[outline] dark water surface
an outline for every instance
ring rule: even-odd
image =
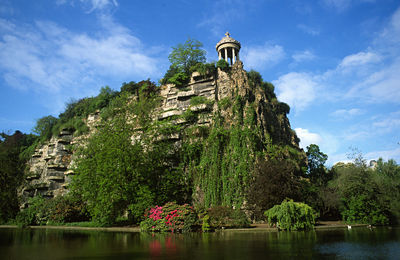
[[[317,259],[400,259],[400,228],[381,227],[370,230],[364,227],[350,229],[345,229],[298,232],[231,231],[213,233],[169,234],[121,233],[94,231],[46,230],[40,229],[23,230],[0,228],[0,259],[193,259]]]

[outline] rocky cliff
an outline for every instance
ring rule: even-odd
[[[193,72],[189,83],[179,87],[172,84],[167,84],[160,87],[160,94],[162,98],[162,104],[157,110],[155,120],[170,120],[174,124],[180,125],[183,129],[195,126],[212,127],[217,113],[223,120],[223,124],[227,129],[237,122],[235,112],[238,108],[244,116],[249,113],[253,113],[254,125],[259,131],[260,141],[265,147],[275,145],[291,147],[292,150],[296,150],[300,155],[299,160],[305,161],[304,153],[298,146],[298,139],[295,133],[291,128],[286,115],[289,111],[289,107],[285,104],[277,101],[270,84],[262,84],[253,79],[249,79],[249,75],[243,68],[243,64],[238,60],[227,73],[219,69],[214,72],[201,73]],[[33,196],[40,195],[51,197],[65,194],[68,190],[68,185],[72,172],[73,151],[72,147],[83,140],[81,137],[75,137],[70,131],[64,130],[36,150],[28,164],[28,172],[26,176],[27,183],[23,188],[22,193],[26,196]],[[184,137],[182,131],[165,136],[179,145]],[[93,122],[99,119],[99,114],[89,116],[86,123],[94,130]],[[235,100],[241,103],[239,108],[234,107]],[[252,112],[243,108],[252,107]]]

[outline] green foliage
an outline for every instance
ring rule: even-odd
[[[190,68],[190,72],[199,72],[201,76],[214,75],[216,72],[216,67],[215,63],[197,63],[197,64],[193,66]]]
[[[261,220],[263,212],[273,206],[281,203],[285,198],[290,198],[298,200],[301,196],[300,191],[300,181],[295,175],[295,165],[288,160],[280,159],[270,159],[269,161],[261,160],[257,162],[254,177],[248,185],[248,201],[252,210],[254,215],[253,217],[257,220]]]
[[[385,213],[380,206],[376,200],[370,200],[370,196],[363,194],[359,196],[350,197],[350,199],[345,201],[345,207],[342,212],[343,219],[348,223],[360,223],[377,225],[381,225],[388,224],[389,220]]]
[[[315,211],[309,206],[306,204],[298,202],[293,202],[293,200],[284,200],[280,205],[276,205],[264,213],[267,218],[268,223],[272,226],[273,224],[277,223],[279,228],[285,230],[293,231],[294,230],[306,230],[311,229],[314,227],[316,215]]]
[[[171,133],[180,129],[166,121],[158,122],[153,120],[154,116],[154,110],[159,104],[159,97],[140,90],[137,102],[131,102],[129,94],[124,94],[115,99],[103,113],[104,123],[87,141],[87,145],[77,150],[76,175],[72,178],[71,191],[75,194],[81,194],[83,199],[87,202],[89,212],[94,221],[102,225],[112,225],[118,217],[128,211],[131,222],[136,223],[142,220],[144,210],[154,203],[165,203],[169,198],[178,201],[184,201],[186,194],[182,169],[175,164],[177,153],[173,144],[162,140],[164,134]]]
[[[187,122],[193,122],[197,120],[197,114],[189,108],[189,109],[186,110],[182,115],[182,116],[185,120]]]
[[[16,217],[16,221],[17,225],[22,227],[32,225],[44,225],[49,224],[55,225],[72,222],[84,221],[89,219],[86,209],[86,204],[81,201],[76,199],[69,196],[65,197],[60,196],[52,199],[47,199],[40,196],[36,196],[29,199],[28,202],[28,207],[18,213]]]
[[[209,134],[203,143],[203,151],[200,158],[199,165],[193,168],[194,183],[195,187],[199,187],[202,193],[195,196],[199,203],[207,207],[221,205],[233,206],[240,208],[245,199],[247,183],[249,182],[253,169],[257,151],[262,151],[259,130],[255,125],[254,110],[251,106],[245,108],[245,104],[239,100],[232,108],[236,112],[234,121],[236,122],[226,129],[221,123],[221,118],[217,113],[214,118],[214,124],[211,129]]]
[[[161,207],[156,206],[150,209],[146,212],[145,219],[140,224],[141,231],[152,232],[188,232],[193,231],[197,221],[197,216],[193,208],[187,204],[179,205],[174,202],[170,202]]]
[[[223,59],[221,59],[216,63],[216,67],[222,70],[223,71],[228,72],[230,67],[228,62]]]
[[[49,204],[49,221],[54,224],[63,223],[79,222],[86,221],[90,219],[89,215],[87,211],[87,205],[81,199],[70,196],[59,196],[54,198],[47,201]]]
[[[175,74],[168,79],[168,83],[171,83],[179,87],[182,86],[187,83],[190,78],[186,73],[182,72],[179,72]]]
[[[169,68],[161,81],[160,80],[161,84],[172,83],[179,87],[187,83],[190,78],[191,72],[195,70],[200,70],[199,72],[207,73],[207,71],[213,71],[215,66],[210,64],[211,65],[202,64],[206,62],[205,54],[206,54],[205,50],[201,49],[202,43],[196,40],[192,39],[188,39],[184,44],[179,44],[175,47],[172,47],[172,50],[168,57],[171,64]]]
[[[99,111],[108,106],[113,99],[117,96],[117,93],[107,86],[101,88],[100,93],[95,97],[84,98],[77,101],[73,100],[66,104],[66,108],[64,112],[59,115],[59,119],[52,129],[52,134],[56,135],[63,129],[67,129],[71,131],[76,135],[80,135],[87,132],[89,129],[86,125],[83,120],[87,118],[89,114],[93,114],[97,111]]]
[[[218,101],[218,108],[221,110],[225,110],[229,108],[232,104],[232,102],[230,98],[228,97],[226,97]]]
[[[131,144],[131,127],[126,121],[123,114],[107,122],[104,126],[89,138],[87,146],[81,148],[77,154],[76,170],[77,175],[73,179],[71,186],[71,191],[77,194],[81,194],[84,200],[88,202],[88,209],[94,221],[104,225],[110,225],[115,222],[116,218],[124,212],[128,207],[128,205],[135,205],[147,200],[150,205],[152,202],[152,195],[146,181],[146,176],[143,172],[143,149],[139,143]]]
[[[37,134],[39,135],[41,141],[49,140],[51,138],[52,134],[52,129],[56,124],[58,121],[58,119],[50,115],[49,116],[43,117],[37,120],[36,123],[36,124],[32,131]]]
[[[261,86],[264,91],[266,95],[268,100],[270,101],[274,98],[276,98],[276,96],[274,92],[274,88],[275,89],[273,84],[268,82],[262,82]]]
[[[280,114],[289,114],[290,110],[290,109],[289,105],[283,102],[279,102],[278,105],[278,110]]]
[[[249,83],[251,87],[261,86],[263,82],[263,81],[262,77],[260,73],[254,70],[249,70],[251,71],[247,72],[247,76],[249,80]]]
[[[379,174],[379,171],[367,168],[364,163],[358,163],[356,164],[344,164],[334,166],[333,170],[336,176],[333,180],[329,182],[329,186],[336,191],[340,199],[340,210],[343,218],[346,222],[353,223],[384,224],[392,223],[396,222],[396,216],[398,208],[395,203],[391,202],[399,198],[398,186],[400,177],[392,178]],[[357,162],[362,162],[365,160],[356,155]],[[387,191],[394,191],[390,196]]]
[[[198,63],[205,63],[206,59],[205,57],[206,51],[200,48],[204,45],[197,40],[189,38],[184,44],[179,44],[175,47],[172,47],[172,51],[168,57],[172,67],[178,68],[178,71],[189,74],[190,68]]]
[[[214,229],[226,228],[226,227],[230,228],[249,227],[250,223],[244,212],[238,209],[234,209],[230,207],[226,206],[216,206],[207,210],[207,215],[209,219],[210,226]]]
[[[209,215],[205,215],[202,219],[202,231],[205,232],[211,232],[212,230],[212,228],[210,224],[210,219]]]
[[[201,104],[205,104],[208,100],[206,97],[202,96],[194,96],[196,97],[192,97],[190,100],[190,105],[194,106],[197,105]]]
[[[25,227],[31,225],[45,225],[49,219],[49,213],[47,209],[47,206],[46,199],[40,196],[37,196],[33,198],[28,199],[29,207],[21,211],[20,211],[16,217],[16,222],[19,227]]]
[[[19,210],[17,191],[18,187],[22,184],[24,180],[23,175],[26,161],[28,157],[26,153],[22,157],[21,155],[29,146],[30,148],[35,141],[35,135],[26,135],[17,130],[14,134],[10,135],[4,133],[0,133],[0,223],[5,222],[15,217]]]
[[[320,150],[317,144],[311,144],[305,149],[307,149],[306,153],[308,161],[308,168],[307,172],[314,183],[325,184],[326,184],[330,177],[328,174],[324,165],[328,158],[328,156],[322,152]]]

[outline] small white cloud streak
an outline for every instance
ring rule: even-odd
[[[323,0],[323,1],[326,6],[330,8],[334,8],[338,11],[343,11],[347,9],[350,5],[351,4],[351,0]]]
[[[320,34],[320,31],[318,29],[302,24],[298,24],[297,27],[298,28],[304,32],[310,35],[315,36]]]
[[[282,61],[285,57],[285,52],[282,46],[274,44],[266,43],[261,46],[252,46],[243,48],[241,55],[243,61],[246,67],[253,69],[260,69],[272,66]]]
[[[361,109],[355,108],[351,108],[353,109],[339,109],[330,114],[335,117],[347,119],[352,117],[360,115],[364,113]]]
[[[300,63],[298,62],[309,61],[313,60],[317,57],[310,51],[308,50],[304,50],[306,51],[298,52],[292,55],[292,59],[293,58],[295,62]]]
[[[359,53],[346,56],[341,62],[338,67],[341,69],[344,69],[350,67],[356,67],[361,66],[372,63],[376,63],[380,61],[381,61],[381,57],[378,54],[370,52],[359,52]]]
[[[90,13],[94,11],[103,11],[111,7],[118,7],[118,2],[115,0],[79,0],[83,5],[89,7],[86,9],[90,9],[86,12],[89,13]],[[56,3],[58,5],[62,5],[68,3],[70,3],[71,5],[75,5],[73,4],[78,0],[57,0]]]
[[[390,159],[394,159],[398,161],[400,158],[400,148],[395,148],[397,149],[388,150],[374,151],[366,153],[364,156],[367,160],[376,160],[380,158],[381,158],[386,161]]]

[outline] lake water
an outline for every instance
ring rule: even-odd
[[[0,259],[157,259],[287,259],[318,259],[322,258],[335,259],[400,259],[400,228],[379,227],[370,230],[365,227],[360,227],[349,230],[344,229],[312,231],[306,232],[275,232],[253,231],[228,231],[212,233],[168,234],[122,233],[91,231],[80,231],[33,229],[28,230],[0,228]]]

